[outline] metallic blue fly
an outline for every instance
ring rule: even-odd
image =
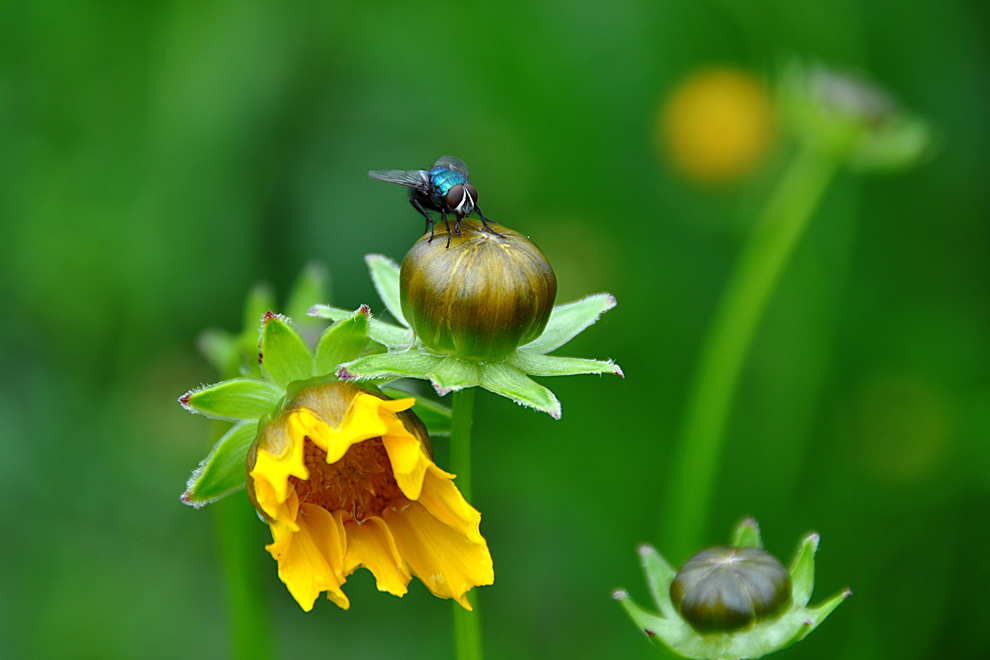
[[[451,231],[447,217],[448,213],[455,216],[454,234],[460,234],[460,220],[476,210],[482,221],[485,229],[493,234],[499,235],[488,226],[488,220],[477,205],[478,194],[475,188],[469,181],[469,172],[464,162],[454,156],[442,156],[430,170],[374,170],[368,172],[369,176],[375,179],[409,187],[409,201],[414,208],[424,216],[433,238],[433,218],[429,215],[428,210],[439,211],[447,229],[449,247]]]

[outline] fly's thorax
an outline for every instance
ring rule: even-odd
[[[438,197],[444,198],[452,187],[459,184],[464,184],[468,183],[468,179],[461,174],[452,170],[444,168],[434,168],[430,173],[430,180],[432,184],[437,190]]]

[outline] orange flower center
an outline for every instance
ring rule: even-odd
[[[326,463],[326,453],[307,437],[304,441],[304,463],[309,472],[309,480],[290,477],[290,481],[295,488],[301,504],[305,502],[315,504],[331,512],[343,511],[345,521],[349,518],[361,524],[370,516],[378,516],[395,501],[404,497],[395,479],[389,459],[381,438],[372,438],[351,446],[340,460],[332,464]]]

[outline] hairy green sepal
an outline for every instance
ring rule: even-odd
[[[192,474],[182,497],[184,503],[197,507],[203,506],[243,487],[246,479],[245,458],[262,421],[273,417],[290,394],[301,387],[336,380],[335,370],[339,364],[357,358],[367,343],[368,317],[366,308],[347,314],[324,331],[317,340],[315,352],[288,317],[269,312],[263,313],[260,337],[260,369],[255,376],[234,378],[192,390],[178,400],[190,412],[236,423],[218,442],[209,455]],[[432,411],[435,417],[442,418],[441,411]],[[234,338],[225,338],[228,344]]]

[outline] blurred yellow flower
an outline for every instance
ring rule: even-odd
[[[341,589],[347,577],[362,565],[374,574],[378,589],[402,597],[413,574],[420,578],[435,596],[455,599],[463,608],[471,609],[465,593],[474,587],[494,583],[493,563],[485,540],[479,533],[480,513],[468,504],[452,481],[455,477],[434,465],[426,429],[410,409],[415,399],[390,400],[352,383],[335,382],[302,390],[260,434],[248,456],[248,494],[269,523],[274,541],[265,547],[278,562],[279,577],[303,609],[309,611],[322,590],[341,608],[349,608],[349,600]]]
[[[687,177],[704,182],[718,182],[737,179],[750,172],[767,152],[774,136],[772,106],[765,87],[751,75],[740,70],[722,67],[694,73],[680,84],[661,111],[657,127],[658,146],[662,152],[667,152],[677,168]]]

